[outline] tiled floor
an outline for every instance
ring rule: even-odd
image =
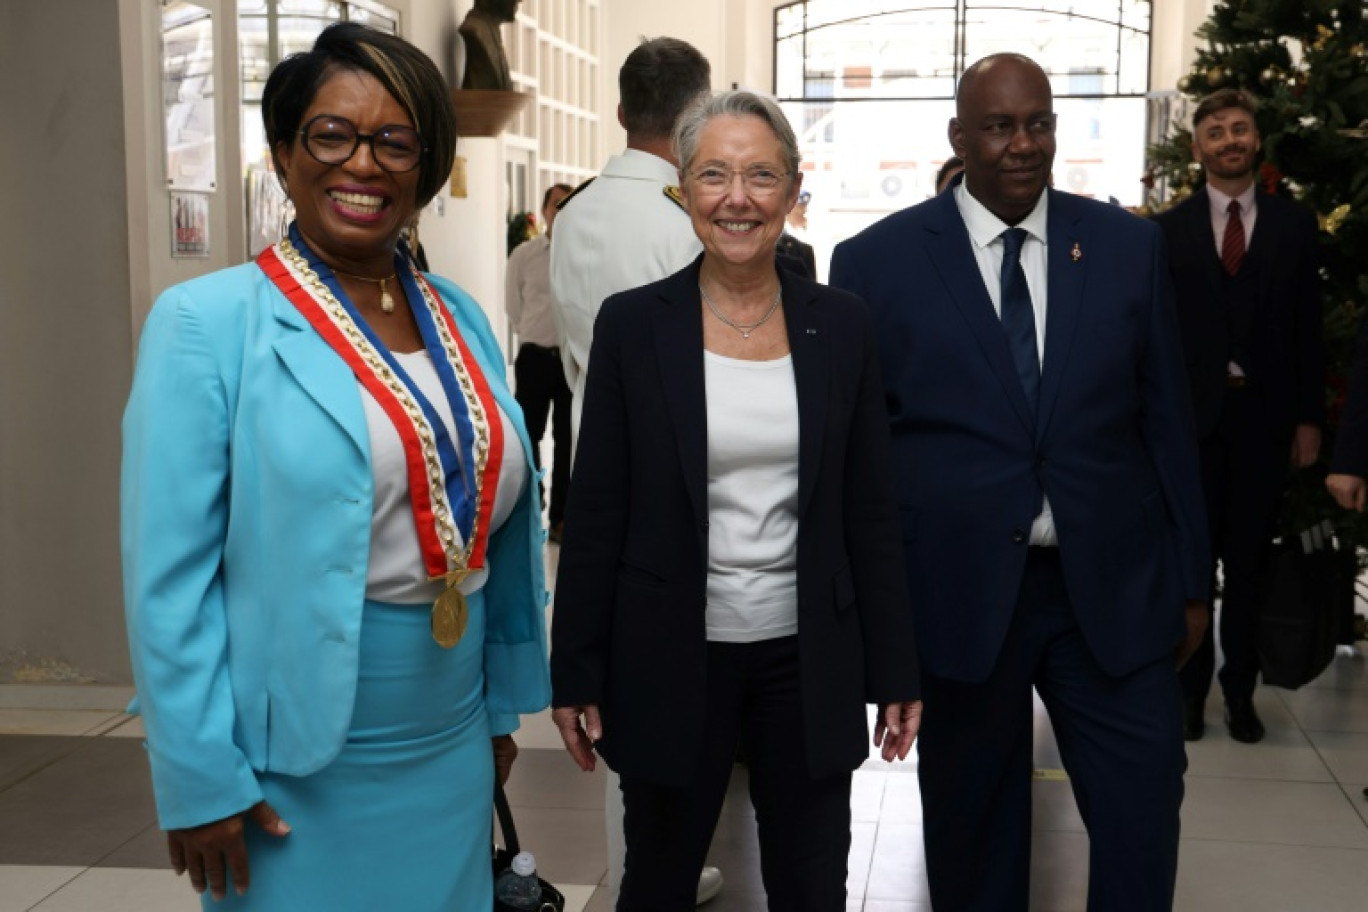
[[[1368,903],[1368,660],[1344,652],[1320,679],[1298,693],[1263,688],[1255,698],[1268,729],[1268,739],[1255,747],[1233,743],[1219,723],[1219,701],[1211,701],[1207,738],[1190,746],[1177,907],[1185,912],[1363,912]],[[128,693],[118,688],[0,686],[0,912],[187,912],[199,908],[187,885],[167,871],[163,839],[155,824],[139,722],[118,712]],[[526,718],[519,740],[523,749],[508,790],[524,844],[536,852],[542,874],[563,887],[571,912],[607,912],[601,774],[581,774],[564,755],[546,714]],[[872,759],[855,775],[848,909],[869,912],[929,911],[921,847],[921,820],[914,762],[889,765]],[[1032,908],[1044,912],[1084,910],[1087,881],[1087,841],[1042,710],[1038,705]],[[745,771],[738,767],[710,859],[724,870],[728,884],[709,912],[757,912],[764,909],[753,816],[745,795]]]

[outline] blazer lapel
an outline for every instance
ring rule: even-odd
[[[1203,187],[1192,196],[1187,204],[1187,223],[1194,249],[1200,251],[1201,260],[1206,266],[1207,279],[1213,294],[1212,301],[1219,300],[1216,296],[1223,288],[1224,270],[1220,256],[1217,252],[1215,235],[1212,226],[1210,209],[1211,205],[1207,189]]]
[[[1021,386],[1001,322],[993,306],[971,247],[972,243],[951,193],[943,193],[935,199],[937,218],[929,224],[927,246],[929,257],[955,305],[968,325],[991,369],[997,377],[1020,420],[1029,432],[1036,425]],[[915,289],[910,292],[914,297],[918,293]]]
[[[701,521],[708,515],[706,494],[707,438],[701,299],[697,290],[701,255],[689,268],[678,274],[663,288],[652,321],[661,384],[668,411],[673,422],[685,484],[697,518]]]
[[[1080,314],[1089,261],[1082,238],[1080,215],[1063,193],[1048,190],[1050,194],[1047,224],[1047,316],[1036,432],[1037,440],[1042,439],[1047,428],[1058,395]],[[1074,250],[1080,253],[1075,259]]]
[[[363,459],[369,459],[369,434],[355,378],[348,366],[313,329],[293,305],[273,287],[271,299],[277,321],[291,329],[273,343],[274,349],[293,377],[318,405],[335,420],[356,446]]]
[[[798,515],[802,516],[811,498],[820,469],[823,435],[828,407],[831,373],[831,337],[825,330],[823,310],[816,306],[817,295],[815,287],[799,281],[782,268],[778,268],[783,295],[783,307],[792,358],[799,413],[799,470]]]

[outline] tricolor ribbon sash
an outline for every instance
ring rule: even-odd
[[[444,580],[451,589],[472,571],[483,567],[503,450],[503,428],[490,387],[447,307],[402,247],[396,254],[396,271],[403,285],[410,308],[446,394],[456,425],[456,441],[431,403],[357,311],[331,269],[309,248],[293,224],[287,238],[261,252],[256,261],[261,269],[345,362],[392,422],[403,443],[413,513],[425,570],[431,580]]]

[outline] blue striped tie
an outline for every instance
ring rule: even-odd
[[[1035,318],[1029,290],[1020,260],[1021,249],[1028,233],[1023,228],[1011,228],[1002,233],[1004,251],[1001,272],[1001,320],[1024,393],[1032,415],[1036,415],[1040,374]]]

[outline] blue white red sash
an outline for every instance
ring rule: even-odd
[[[430,579],[456,580],[483,566],[503,450],[503,427],[490,387],[445,304],[413,263],[405,247],[396,252],[396,272],[405,289],[410,308],[447,397],[456,425],[456,441],[437,411],[357,311],[330,268],[315,255],[292,224],[288,238],[262,251],[256,263],[328,344],[340,355],[392,422],[403,443],[413,513],[425,569]]]

